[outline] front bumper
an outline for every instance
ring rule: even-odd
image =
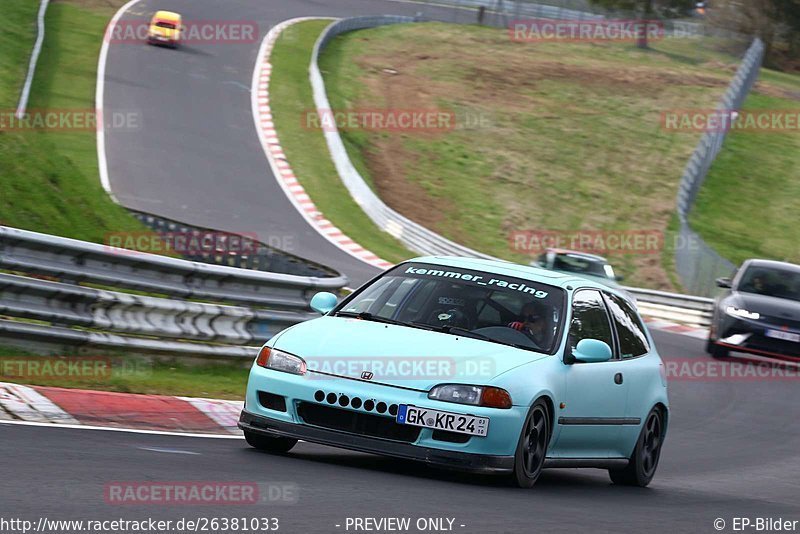
[[[272,437],[285,437],[352,450],[419,461],[439,467],[482,473],[507,473],[513,470],[514,457],[476,454],[438,449],[394,441],[287,422],[254,414],[247,411],[242,411],[238,425],[240,429]]]
[[[728,319],[723,321],[714,340],[717,345],[727,348],[732,351],[742,352],[780,359],[794,361],[800,360],[800,343],[775,338],[767,335],[768,330],[783,331],[782,326],[755,322],[739,319]]]

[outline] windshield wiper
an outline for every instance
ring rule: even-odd
[[[420,323],[414,322],[413,325],[444,333],[488,341],[490,342],[527,350],[534,348],[515,343],[503,341],[481,333],[472,331],[461,327],[446,325],[438,327],[424,323]]]
[[[342,317],[351,317],[363,320],[404,326],[409,326],[407,323],[388,318],[370,313],[370,312],[363,311],[361,312],[339,312],[335,315]]]
[[[467,337],[471,337],[484,340],[495,341],[494,339],[484,334],[476,332],[460,327],[448,325],[440,326],[436,326],[420,322],[412,322],[413,325],[418,327],[440,332]]]

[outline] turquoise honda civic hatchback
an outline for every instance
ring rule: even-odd
[[[299,440],[425,462],[435,466],[476,472],[505,474],[521,487],[533,487],[543,468],[580,467],[607,469],[613,483],[642,486],[649,484],[656,471],[667,428],[669,412],[665,367],[639,314],[624,293],[584,278],[500,261],[445,257],[422,257],[396,265],[340,301],[332,293],[317,293],[310,306],[323,316],[282,330],[262,347],[250,371],[245,404],[238,423],[251,447],[275,453],[287,453]]]

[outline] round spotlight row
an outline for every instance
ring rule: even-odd
[[[361,398],[355,397],[351,398],[343,394],[338,396],[334,393],[325,393],[322,389],[315,392],[314,398],[318,402],[326,402],[332,405],[337,404],[342,407],[349,406],[356,409],[362,408],[367,411],[376,411],[381,414],[388,412],[390,415],[395,416],[398,410],[397,404],[388,405],[383,402],[376,402],[372,400],[367,400],[362,402]]]

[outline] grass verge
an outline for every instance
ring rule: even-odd
[[[171,395],[239,400],[243,399],[247,381],[249,367],[242,363],[232,364],[204,362],[191,364],[178,360],[156,359],[104,352],[83,352],[79,355],[66,353],[54,356],[38,356],[10,347],[0,347],[0,382],[23,383],[21,384],[142,394]],[[87,363],[89,370],[69,376],[56,376],[43,369],[52,369],[55,361],[62,358],[66,361],[83,361]],[[37,369],[36,372],[21,372],[20,369]],[[41,363],[38,368],[31,366],[30,363]]]
[[[321,31],[330,23],[329,19],[299,23],[285,30],[278,39],[272,53],[271,60],[273,67],[270,85],[270,96],[273,118],[285,154],[296,176],[321,212],[349,237],[387,261],[396,262],[415,256],[393,237],[372,224],[350,195],[338,176],[330,158],[326,142],[321,131],[307,127],[306,117],[315,110],[308,74],[308,67],[313,46]]]
[[[737,264],[748,258],[758,257],[800,262],[800,228],[797,215],[800,209],[800,134],[796,129],[792,131],[731,131],[700,192],[690,218],[690,224],[718,253]],[[751,112],[781,110],[787,110],[796,116],[800,107],[800,76],[793,76],[765,71],[756,87],[744,104],[744,109]]]
[[[113,202],[100,185],[94,131],[20,129],[0,131],[0,224],[101,243],[108,232],[140,231],[146,229],[124,209]],[[83,0],[53,2],[47,10],[45,40],[33,84],[28,110],[58,110],[68,116],[75,112],[92,112],[94,108],[97,60],[106,24],[122,0],[102,3]],[[6,111],[15,107],[30,52],[35,34],[35,19],[38,3],[27,0],[4,0],[4,20],[16,20],[11,26],[18,38],[6,33],[0,40],[0,70],[3,74],[2,108]]]

